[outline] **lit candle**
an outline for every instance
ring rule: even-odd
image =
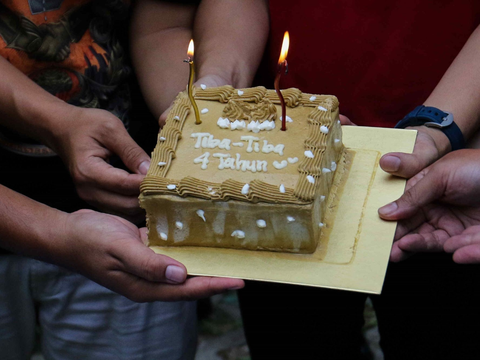
[[[199,112],[197,105],[193,96],[193,82],[195,74],[194,66],[194,62],[193,58],[194,54],[194,44],[193,39],[191,39],[188,48],[188,53],[187,51],[188,58],[184,60],[184,62],[188,62],[190,67],[190,72],[188,86],[188,95],[191,103],[194,109],[195,116],[196,122],[195,120],[195,124],[201,124],[201,122]]]
[[[283,69],[285,66],[285,73],[288,73],[288,64],[286,58],[288,53],[289,43],[289,34],[287,30],[284,35],[280,56],[278,62],[277,74],[275,80],[274,85],[276,92],[279,97],[281,103],[282,111],[282,125],[281,130],[286,132],[286,111],[285,102],[282,94],[279,87],[279,84]]]

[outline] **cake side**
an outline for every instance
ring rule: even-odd
[[[341,129],[338,117],[338,101],[334,96],[302,94],[298,89],[283,90],[287,106],[287,132],[280,131],[279,100],[274,91],[259,87],[239,90],[226,86],[220,88],[196,89],[195,97],[202,112],[202,124],[195,126],[189,101],[184,92],[179,94],[163,128],[158,137],[158,143],[152,155],[152,165],[141,187],[140,205],[147,210],[150,245],[184,245],[212,246],[302,252],[313,252],[322,225],[321,220],[337,163],[342,152]]]

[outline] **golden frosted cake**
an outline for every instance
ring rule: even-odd
[[[150,169],[141,186],[140,205],[146,210],[150,246],[202,246],[307,253],[315,251],[322,228],[326,205],[335,172],[343,150],[337,98],[333,96],[305,94],[293,88],[282,91],[287,107],[287,131],[281,131],[281,109],[279,99],[275,91],[260,87],[237,90],[229,86],[210,88],[195,88],[195,98],[200,112],[201,124],[196,125],[193,108],[185,91],[179,94],[163,128],[159,134]]]

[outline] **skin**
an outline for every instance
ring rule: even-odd
[[[379,209],[379,216],[386,220],[399,221],[390,258],[395,262],[403,260],[413,253],[418,252],[434,252],[445,251],[453,253],[453,260],[458,263],[480,263],[480,150],[469,149],[452,152],[420,172],[408,181],[405,193],[397,200]]]
[[[136,302],[191,300],[209,296],[231,289],[238,289],[244,287],[244,281],[237,279],[202,277],[187,277],[187,270],[180,262],[163,255],[156,254],[146,246],[146,228],[140,229],[123,218],[90,210],[81,210],[70,214],[62,212],[39,203],[0,185],[0,237],[0,245],[4,248],[17,253],[52,263],[78,272],[106,287]]]
[[[464,46],[424,104],[428,106],[432,106],[453,113],[455,122],[459,127],[467,140],[479,129],[480,121],[480,103],[477,95],[480,90],[480,44],[480,25],[472,34]],[[450,144],[447,137],[439,130],[422,126],[410,128],[419,131],[413,154],[408,154],[395,152],[384,155],[380,161],[381,168],[393,175],[408,178],[415,175],[451,150]]]
[[[139,186],[148,169],[150,158],[131,138],[119,119],[107,111],[99,109],[85,109],[70,105],[50,94],[37,85],[3,58],[0,56],[0,71],[2,78],[0,85],[0,124],[35,139],[51,148],[61,157],[69,170],[80,197],[101,210],[122,216],[134,222],[144,218],[143,212],[138,205]],[[117,155],[130,171],[121,170],[110,165],[109,160],[112,155]]]
[[[261,59],[268,33],[268,5],[266,0],[243,0],[239,2],[216,0],[203,0],[198,7],[151,0],[141,0],[136,3],[131,29],[132,58],[143,94],[151,111],[159,120],[161,126],[166,118],[166,111],[179,92],[185,90],[189,74],[189,66],[182,61],[187,57],[187,49],[190,39],[194,37],[195,49],[196,84],[202,83],[208,86],[219,86],[228,84],[238,88],[250,86]]]
[[[10,218],[1,230],[1,246],[16,252],[68,267],[136,301],[194,299],[229,289],[243,288],[242,280],[197,277],[186,279],[186,271],[183,265],[164,256],[156,255],[142,243],[143,231],[121,218],[84,210],[71,214],[66,214],[45,208],[21,205],[32,200],[15,198],[15,201],[1,202],[6,218],[10,209],[24,209],[22,215]],[[166,109],[178,92],[184,88],[188,74],[188,66],[178,60],[185,58],[185,50],[194,28],[199,40],[197,46],[200,54],[197,59],[199,77],[209,85],[229,83],[239,87],[249,86],[259,62],[266,39],[268,27],[268,12],[264,1],[251,0],[227,4],[217,0],[204,0],[199,9],[194,25],[195,7],[149,1],[140,2],[135,11],[132,27],[135,35],[133,39],[133,58],[144,94],[153,111],[158,115]],[[145,218],[137,202],[139,186],[148,168],[150,160],[147,154],[133,142],[118,118],[105,111],[96,109],[80,109],[69,105],[43,90],[1,57],[0,70],[3,80],[0,84],[0,118],[3,125],[38,140],[53,149],[66,163],[81,197],[101,209],[134,221]],[[225,52],[210,36],[223,36],[233,23],[237,26],[235,36],[242,35],[238,43],[229,45],[230,52]],[[109,165],[109,159],[114,154],[119,156],[130,172],[117,169]],[[255,53],[244,61],[233,61],[239,58],[232,51]],[[255,14],[245,22],[239,20],[240,11]],[[216,16],[216,10],[229,12],[227,17],[217,17],[214,23],[208,19]],[[46,235],[41,230],[42,224],[46,225]],[[230,64],[220,71],[220,64]],[[31,231],[43,233],[32,237]]]

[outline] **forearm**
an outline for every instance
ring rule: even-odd
[[[455,121],[462,131],[465,139],[469,139],[480,127],[480,101],[478,101],[478,94],[480,94],[480,25],[473,33],[432,93],[425,102],[424,104],[428,106],[433,106],[453,113]],[[435,132],[441,134],[441,132]]]
[[[194,31],[197,48],[195,58],[198,70],[198,78],[210,75],[220,76],[235,87],[240,88],[250,86],[261,59],[268,35],[269,26],[268,9],[268,2],[264,0],[249,0],[235,1],[213,0],[203,0],[200,5],[196,17]]]
[[[30,199],[5,187],[0,184],[0,247],[27,256],[43,260],[49,261],[54,258],[58,248],[61,244],[62,234],[65,229],[62,225],[66,220],[67,214],[58,210],[54,209]]]
[[[42,142],[50,146],[56,129],[59,122],[66,121],[71,113],[73,107],[49,93],[36,84],[2,57],[0,55],[0,72],[2,79],[0,82],[0,125],[4,126]]]
[[[176,4],[154,0],[139,0],[136,4],[132,20],[130,37],[132,61],[144,97],[150,109],[156,118],[166,110],[179,92],[185,89],[188,80],[189,66],[182,61],[187,57],[188,42],[192,37],[193,22],[197,6]]]
[[[219,78],[224,83],[228,83],[236,87],[245,87],[250,85],[260,61],[268,33],[268,9],[266,0],[219,1],[215,0],[203,0],[198,9],[193,6],[179,5],[151,0],[143,0],[138,2],[133,18],[131,30],[132,56],[136,72],[145,98],[152,112],[157,117],[167,108],[174,99],[178,92],[185,89],[188,79],[189,68],[182,60],[187,57],[187,48],[190,38],[195,37],[195,60],[197,79],[208,76]]]

